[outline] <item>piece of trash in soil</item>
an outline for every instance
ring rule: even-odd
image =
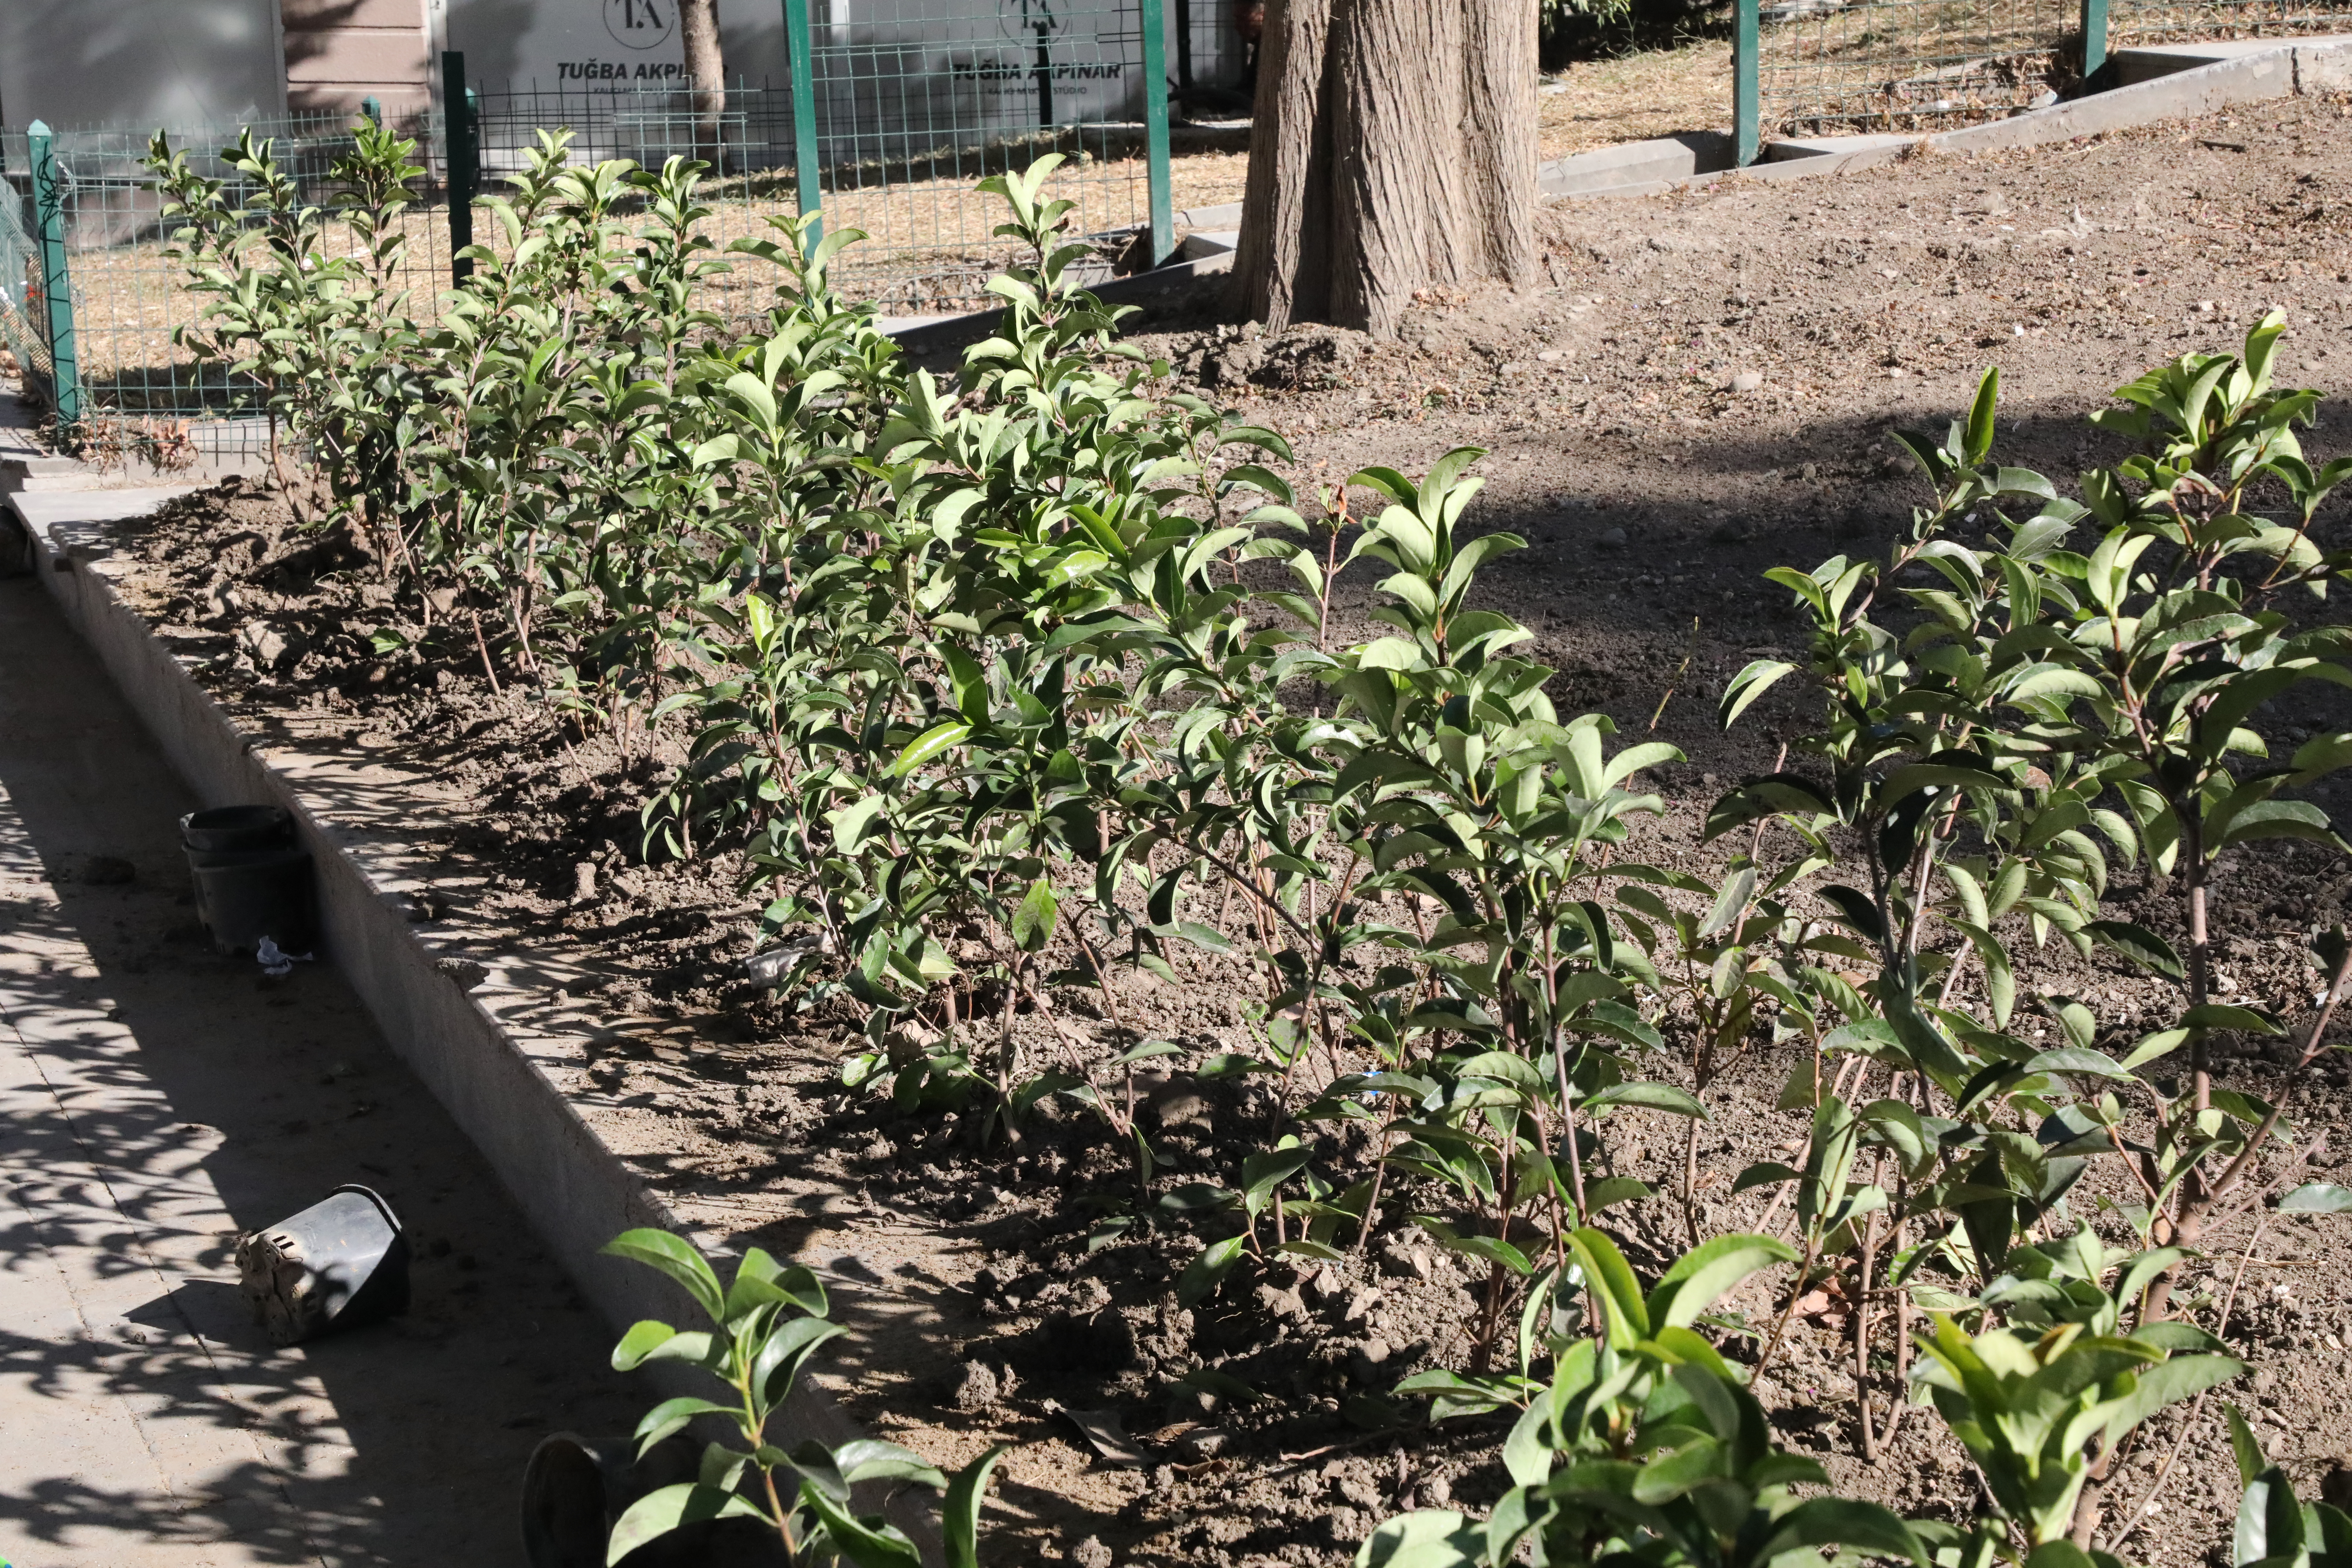
[[[753,954],[742,961],[744,973],[756,984],[772,988],[780,986],[803,962],[815,955],[829,952],[834,949],[830,933],[818,930],[788,939],[776,946]]]
[[[1117,1468],[1146,1468],[1149,1462],[1125,1434],[1120,1415],[1117,1410],[1075,1411],[1048,1403],[1050,1413],[1058,1414],[1076,1427],[1105,1463]]]
[[[256,951],[256,957],[265,974],[273,977],[280,977],[289,973],[294,962],[313,962],[313,953],[289,954],[283,952],[271,937],[264,936],[259,939]]]

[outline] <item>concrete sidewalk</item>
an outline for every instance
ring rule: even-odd
[[[550,1429],[616,1437],[657,1397],[608,1371],[609,1337],[544,1254],[472,1147],[390,1051],[338,976],[318,964],[271,982],[248,962],[215,957],[193,918],[175,819],[194,805],[35,581],[0,581],[0,1560],[22,1568],[380,1563],[434,1568],[519,1562],[515,1490],[530,1447]],[[235,1287],[234,1239],[354,1180],[385,1193],[417,1247],[415,1309],[407,1318],[291,1352],[274,1349],[247,1318]]]

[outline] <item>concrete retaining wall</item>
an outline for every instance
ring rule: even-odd
[[[255,752],[259,737],[240,728],[194,680],[98,567],[109,552],[103,523],[144,516],[184,488],[11,494],[5,502],[31,537],[37,572],[70,622],[184,779],[207,805],[273,802],[289,809],[316,865],[324,953],[347,978],[390,1042],[480,1150],[560,1264],[616,1332],[643,1317],[688,1324],[693,1310],[683,1296],[648,1268],[598,1255],[621,1230],[647,1226],[696,1234],[600,1140],[495,1008],[520,994],[495,983],[471,993],[445,973],[408,917],[413,879],[399,871],[402,843],[366,832],[367,803],[325,772],[308,788]],[[791,1413],[793,1442],[809,1436],[835,1445],[862,1434],[830,1401],[804,1385]],[[661,1365],[647,1368],[648,1395],[711,1390],[697,1373]],[[696,1235],[707,1248],[719,1238]]]

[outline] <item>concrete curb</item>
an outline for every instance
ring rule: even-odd
[[[690,1323],[691,1303],[649,1268],[598,1254],[616,1233],[643,1226],[679,1231],[714,1250],[722,1239],[685,1222],[600,1139],[499,1007],[520,1005],[526,994],[498,973],[470,993],[446,973],[407,917],[414,880],[397,871],[398,842],[367,834],[365,800],[351,790],[331,796],[325,771],[307,787],[257,752],[265,737],[241,727],[202,689],[104,573],[105,523],[143,517],[191,486],[12,494],[2,503],[29,537],[40,579],[174,768],[206,805],[274,802],[289,809],[315,861],[325,956],[342,973],[391,1044],[482,1153],[561,1266],[616,1333],[643,1317]],[[837,1444],[866,1435],[822,1393],[802,1383],[787,1413],[793,1436]],[[646,1370],[648,1398],[709,1391],[705,1378],[658,1363]]]
[[[2163,51],[2134,51],[2148,63],[2208,59],[2066,102],[1961,129],[1917,135],[1876,134],[1786,141],[1767,145],[1762,161],[1740,170],[1731,166],[1730,138],[1718,132],[1705,132],[1621,144],[1554,161],[1539,169],[1539,190],[1547,200],[1651,195],[1719,182],[1803,179],[1858,171],[1895,162],[1912,153],[1970,153],[2051,144],[2174,119],[2193,118],[2249,102],[2352,88],[2352,40],[2330,37],[2234,48],[2216,58],[2191,45]]]

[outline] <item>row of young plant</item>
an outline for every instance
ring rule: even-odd
[[[1406,1520],[1366,1548],[1507,1560],[1532,1533],[1550,1562],[1618,1551],[1696,1564],[1820,1543],[1912,1555],[1934,1536],[1856,1504],[1797,1505],[1745,1381],[1699,1329],[1753,1335],[1769,1364],[1804,1292],[1829,1281],[1848,1302],[1862,1448],[1874,1458],[1921,1385],[1984,1470],[1999,1518],[1937,1548],[1978,1562],[2089,1544],[2104,1478],[2149,1413],[2237,1371],[2169,1300],[2179,1263],[2279,1184],[2289,1097],[2321,1053],[2348,962],[2340,932],[2318,940],[2316,1005],[2216,1000],[2214,870],[2240,845],[2279,837],[2344,847],[2302,789],[2352,760],[2343,733],[2271,759],[2251,721],[2296,682],[2347,683],[2345,628],[2289,615],[2352,565],[2312,533],[2345,463],[2314,468],[2294,437],[2316,395],[2274,385],[2275,317],[2232,355],[2192,355],[2137,380],[2098,420],[2143,449],[2064,499],[2046,479],[1996,461],[1993,376],[1945,441],[1907,438],[1934,493],[1886,558],[1771,573],[1812,626],[1805,662],[1758,661],[1726,691],[1727,724],[1780,680],[1813,681],[1822,706],[1787,764],[1713,805],[1711,878],[1641,859],[1642,774],[1679,754],[1553,710],[1522,626],[1473,602],[1480,568],[1522,542],[1465,528],[1478,452],[1455,451],[1419,479],[1376,467],[1310,499],[1291,492],[1281,438],[1175,394],[1115,333],[1115,312],[1066,281],[1067,205],[1045,195],[1054,160],[989,182],[1034,261],[995,280],[1003,321],[945,379],[915,369],[825,279],[839,246],[790,224],[722,261],[699,236],[696,165],[572,167],[555,133],[488,208],[499,236],[433,311],[397,291],[412,143],[362,127],[333,213],[305,207],[261,142],[228,153],[253,195],[242,207],[158,141],[152,162],[195,287],[215,298],[194,346],[241,369],[289,434],[315,526],[350,529],[434,637],[640,749],[682,760],[645,813],[650,849],[736,855],[801,956],[787,983],[862,1004],[869,1043],[845,1075],[914,1112],[961,1107],[988,1140],[1016,1141],[1040,1097],[1072,1100],[1132,1154],[1133,1193],[1101,1215],[1094,1243],[1173,1226],[1201,1237],[1178,1291],[1189,1305],[1242,1273],[1339,1258],[1402,1213],[1486,1274],[1465,1364],[1406,1381],[1436,1419],[1513,1412],[1512,1499],[1485,1524]],[[1139,1111],[1138,1076],[1185,1053],[1126,1024],[1136,980],[1204,963],[1255,980],[1252,1048],[1197,1062],[1196,1076],[1267,1075],[1290,1122],[1218,1184],[1168,1182]],[[1756,1039],[1799,1050],[1781,1110],[1808,1120],[1801,1156],[1738,1176],[1791,1237],[1702,1235],[1696,1134],[1717,1073]],[[2035,982],[2050,943],[2116,952],[2172,984],[2167,1026],[2111,1050],[2095,1010]],[[1641,1111],[1689,1118],[1681,1180],[1663,1194],[1613,1171],[1612,1134]],[[1691,1249],[1644,1291],[1601,1221],[1622,1204],[1677,1215]],[[2112,1254],[2068,1219],[2065,1194],[2098,1165],[2137,1193],[2137,1254]],[[774,268],[780,303],[745,334],[693,310],[695,280],[721,264]],[[2293,1026],[2286,1093],[2217,1081],[2214,1038]],[[2170,889],[2185,942],[2107,914],[2109,876],[2135,865]],[[1379,574],[1376,638],[1337,637],[1334,587],[1360,561]],[[1711,1310],[1733,1282],[1779,1260],[1775,1314],[1750,1326]],[[2067,1043],[2045,1050],[2016,1030],[2021,1006],[2050,1012]],[[2281,1206],[2333,1211],[2352,1194],[2307,1184]],[[1642,1076],[1669,1049],[1687,1054],[1686,1088]],[[1334,1131],[1366,1126],[1371,1156],[1351,1163]]]

